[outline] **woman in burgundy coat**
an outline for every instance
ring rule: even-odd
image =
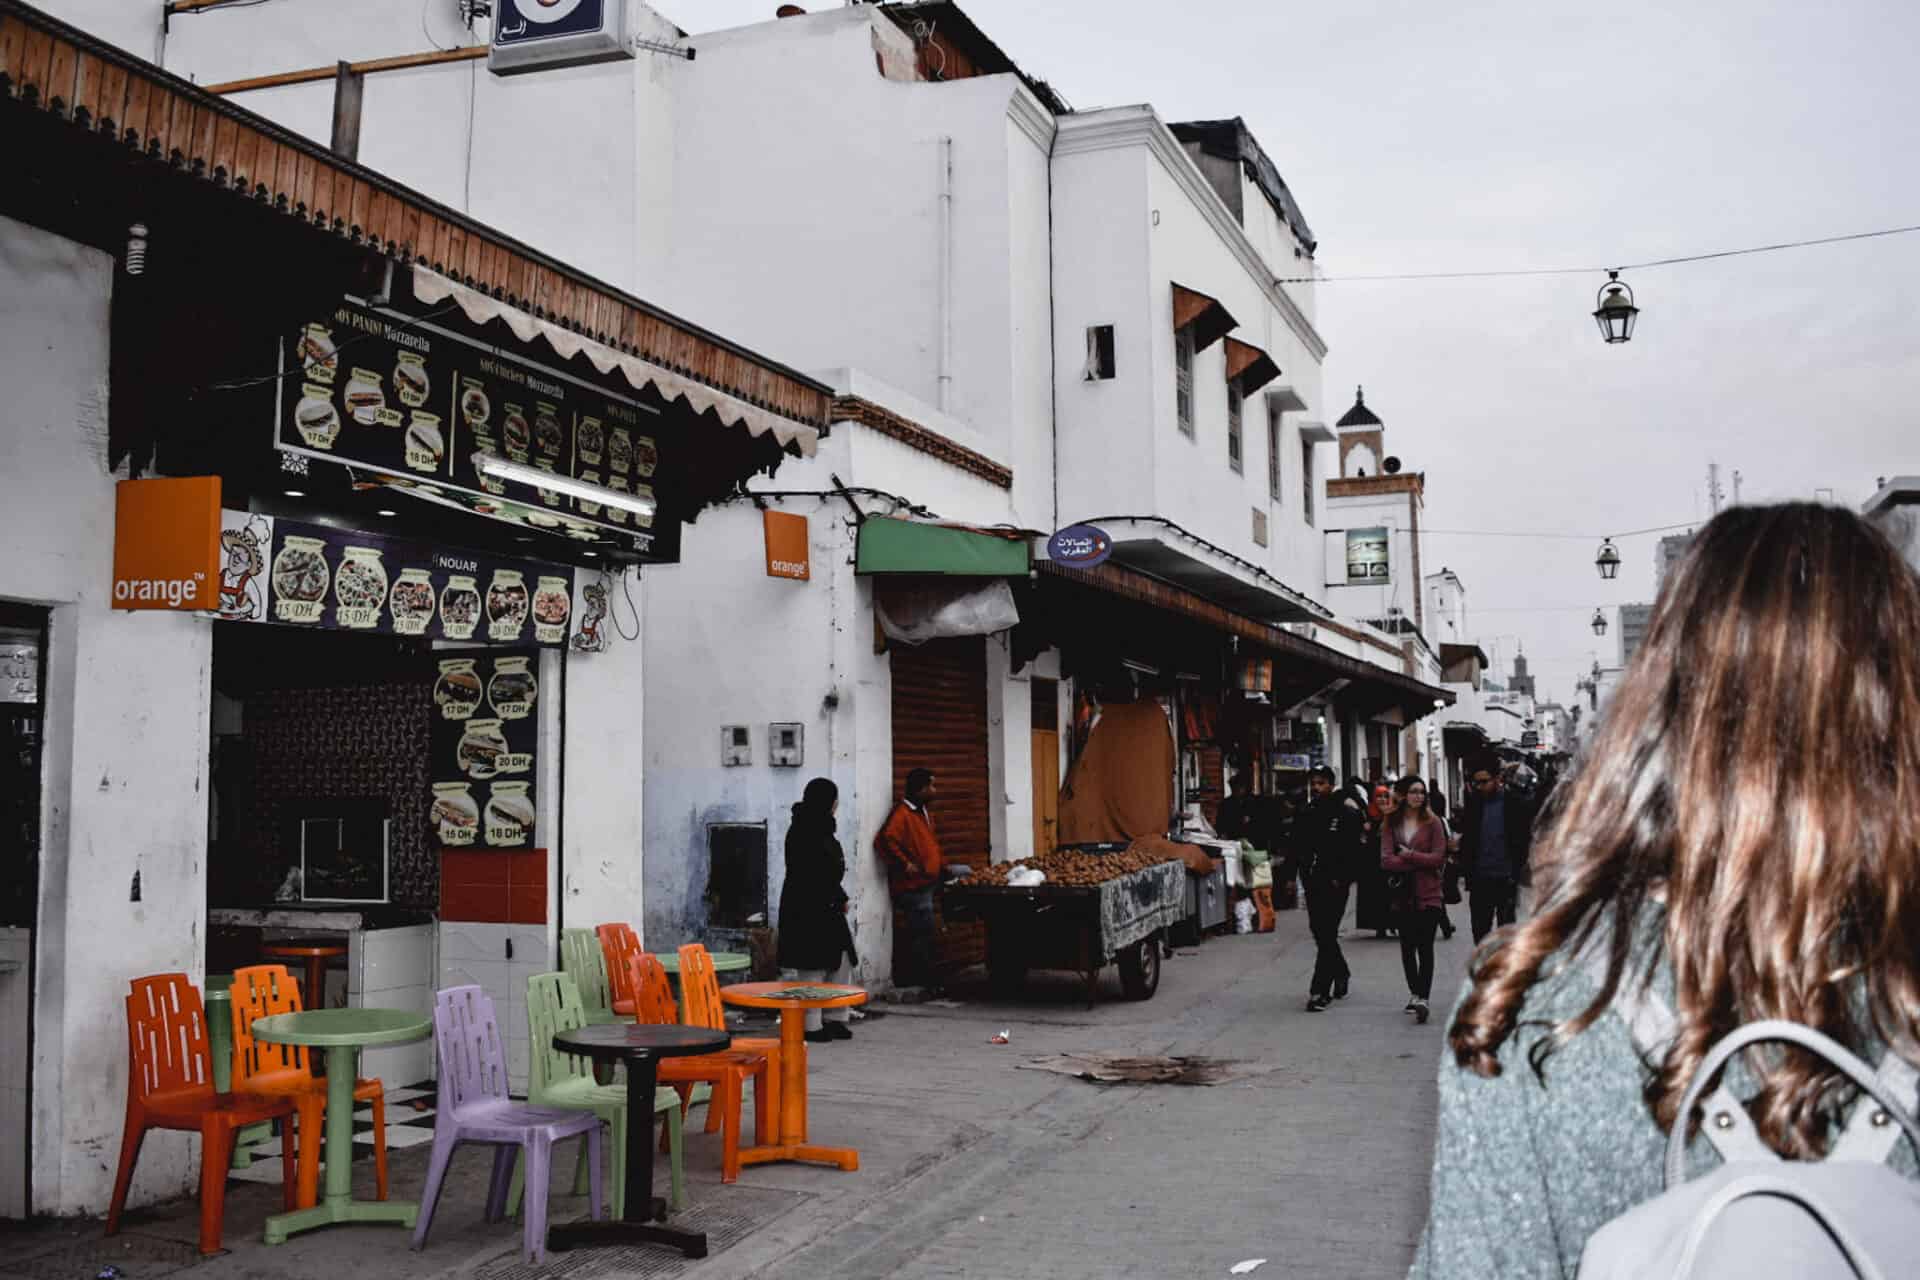
[[[1434,939],[1444,907],[1443,875],[1448,839],[1446,825],[1429,810],[1425,783],[1417,777],[1406,777],[1396,783],[1386,806],[1380,830],[1380,866],[1389,878],[1398,925],[1403,965],[1411,996],[1407,1009],[1419,1023],[1427,1023],[1434,970]]]

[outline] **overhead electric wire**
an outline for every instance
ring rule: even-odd
[[[1459,279],[1600,274],[1611,271],[1638,270],[1901,235],[1920,231],[1920,223],[1863,232],[1779,242],[1755,246],[1633,262],[1615,262],[1600,266],[1364,274],[1275,278],[1279,284],[1310,284],[1380,281],[1451,280]]]

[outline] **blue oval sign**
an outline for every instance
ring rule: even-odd
[[[1051,536],[1047,545],[1049,558],[1053,561],[1073,568],[1091,568],[1108,560],[1113,548],[1112,540],[1104,531],[1092,525],[1076,524],[1062,529]]]

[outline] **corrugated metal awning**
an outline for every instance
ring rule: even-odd
[[[617,370],[636,391],[652,386],[665,400],[683,399],[696,414],[712,410],[724,425],[743,427],[755,438],[771,433],[782,446],[795,445],[803,456],[813,456],[820,432],[814,427],[744,402],[661,366],[566,329],[458,283],[419,265],[413,267],[414,296],[429,305],[451,300],[476,325],[499,319],[524,343],[541,337],[563,359],[583,354],[603,375]]]

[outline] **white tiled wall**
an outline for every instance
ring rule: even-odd
[[[526,1009],[526,979],[555,967],[548,944],[547,926],[444,922],[439,925],[440,987],[477,984],[491,995],[508,1054],[511,1089],[517,1095],[524,1095],[527,1080],[529,1033]]]
[[[0,928],[0,1219],[26,1217],[26,1171],[24,1158],[28,1122],[29,1038],[29,987],[30,931],[20,928]]]
[[[425,924],[411,927],[353,932],[349,935],[348,1002],[351,1006],[408,1009],[432,1017],[437,964],[435,926]],[[411,1044],[363,1051],[360,1072],[363,1077],[380,1079],[391,1089],[429,1080],[433,1074],[433,1042],[431,1038]]]

